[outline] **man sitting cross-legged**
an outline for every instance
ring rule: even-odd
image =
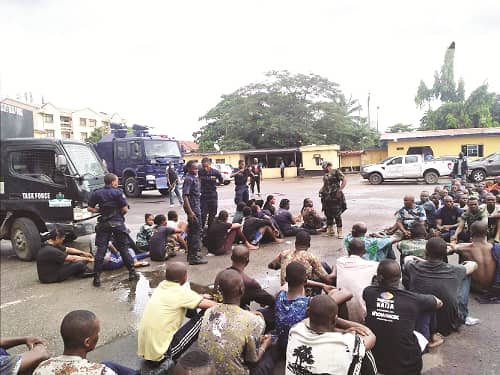
[[[274,229],[271,222],[265,219],[255,218],[257,217],[252,216],[252,209],[248,206],[243,209],[243,233],[245,237],[252,245],[257,246],[262,239],[267,240],[276,243],[281,243],[285,240],[278,238],[279,234]]]
[[[86,358],[88,353],[95,349],[97,343],[99,338],[100,324],[95,314],[90,311],[84,310],[76,310],[67,314],[62,320],[60,331],[64,344],[64,350],[63,355],[51,358],[39,364],[33,375],[73,374],[102,375],[136,375],[137,371],[112,362],[105,362],[102,364],[89,362]]]
[[[278,347],[281,353],[284,357],[287,344],[289,331],[292,326],[306,318],[306,314],[311,298],[306,296],[305,287],[307,280],[306,270],[303,264],[298,262],[290,262],[286,268],[286,279],[288,287],[288,291],[282,290],[276,295],[276,316],[275,314],[276,329],[278,336]],[[352,297],[352,294],[345,290],[333,289],[327,294],[339,304],[344,303]]]
[[[367,311],[366,324],[374,333],[377,339],[373,352],[375,357],[378,370],[385,375],[415,375],[420,374],[422,367],[422,352],[426,346],[426,340],[419,334],[415,334],[416,321],[422,312],[433,311],[442,306],[442,302],[432,295],[423,295],[400,289],[401,271],[400,265],[394,260],[387,259],[380,262],[377,271],[377,277],[378,285],[368,286],[363,293]],[[424,344],[420,345],[417,335],[422,337]]]
[[[242,241],[249,250],[255,250],[259,248],[250,244],[245,237],[241,229],[242,225],[238,223],[229,223],[228,220],[229,215],[227,211],[221,210],[218,215],[211,223],[208,227],[206,237],[204,241],[207,247],[209,252],[215,255],[223,255],[231,251],[231,249],[236,240]]]
[[[363,326],[350,327],[346,331],[340,330],[336,327],[338,322],[337,314],[338,308],[334,300],[328,296],[322,295],[312,298],[308,311],[308,318],[292,327],[290,331],[286,357],[286,374],[328,374],[337,375],[350,374],[359,374],[359,371],[349,372],[349,368],[353,365],[361,369],[361,364],[365,357],[365,353],[375,345],[375,336],[371,330]],[[363,365],[361,374],[377,374],[376,367],[373,361]]]
[[[350,233],[345,237],[344,244],[345,249],[349,249],[349,243],[355,238],[362,240],[365,245],[365,252],[363,256],[364,259],[378,262],[386,258],[395,259],[395,255],[391,246],[399,240],[396,236],[387,236],[376,233],[367,234],[367,225],[363,222],[355,222],[353,225]]]
[[[241,298],[244,292],[244,284],[239,272],[232,270],[224,270],[216,277],[219,281],[219,286],[224,302],[207,310],[203,318],[198,342],[200,349],[209,354],[213,358],[217,375],[272,374],[275,361],[273,354],[267,350],[271,347],[272,341],[271,336],[263,336],[265,328],[265,321],[260,313],[247,311],[240,308]]]
[[[160,362],[166,357],[175,360],[182,355],[197,338],[201,324],[202,312],[194,315],[188,323],[182,325],[188,309],[206,309],[217,304],[183,286],[187,280],[187,270],[185,264],[178,262],[168,262],[165,273],[166,280],[161,282],[155,290],[145,308],[138,330],[138,355],[149,361]]]

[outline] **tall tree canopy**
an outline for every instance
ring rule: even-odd
[[[247,85],[228,95],[223,95],[221,101],[199,119],[207,123],[201,129],[193,134],[202,151],[213,151],[215,143],[223,150],[294,147],[309,144],[339,144],[343,149],[362,148],[374,145],[378,142],[378,133],[367,125],[365,118],[359,116],[360,106],[357,100],[345,97],[338,84],[318,75],[291,74],[287,71],[269,71],[265,81]]]
[[[449,129],[475,127],[486,127],[499,126],[500,118],[498,111],[499,107],[499,95],[488,91],[488,85],[485,83],[477,88],[465,100],[465,82],[461,77],[456,84],[454,78],[454,64],[455,44],[453,41],[445,53],[444,62],[439,72],[435,71],[433,87],[429,89],[423,80],[420,81],[415,98],[415,102],[418,108],[422,108],[427,104],[427,109],[421,120],[420,130]],[[430,107],[433,100],[437,100],[440,104],[438,108],[434,110]]]

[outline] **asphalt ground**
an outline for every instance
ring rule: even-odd
[[[162,279],[165,266],[163,262],[151,262],[149,267],[139,269],[141,280],[132,283],[127,281],[126,269],[105,273],[101,289],[93,288],[89,279],[79,280],[69,280],[60,284],[43,285],[38,282],[35,262],[21,262],[15,256],[8,241],[0,241],[0,336],[36,335],[45,337],[50,343],[50,351],[55,355],[62,352],[62,344],[59,334],[59,325],[65,314],[74,309],[88,309],[96,313],[101,322],[99,347],[88,356],[92,360],[110,360],[134,367],[140,366],[136,353],[136,331],[141,314],[153,290]],[[470,315],[481,320],[481,324],[471,327],[462,327],[461,332],[445,337],[445,344],[424,355],[424,374],[500,374],[500,305],[479,305],[471,294],[469,307]],[[430,186],[420,182],[394,182],[373,186],[362,180],[359,175],[349,175],[346,193],[348,209],[343,216],[345,232],[357,221],[367,222],[369,231],[379,231],[393,223],[395,211],[402,206],[402,199],[405,194],[418,194],[423,190],[433,190],[435,186]],[[321,184],[321,178],[297,178],[283,180],[263,180],[262,185],[262,197],[272,193],[279,199],[285,197],[291,200],[291,210],[297,214],[305,197],[313,198],[316,209],[321,208],[318,194]],[[246,272],[257,279],[269,292],[275,292],[279,285],[279,271],[267,270],[267,265],[279,252],[292,246],[292,238],[287,238],[287,242],[280,245],[265,244],[258,250],[251,253],[251,260]],[[168,199],[155,191],[143,193],[143,197],[129,200],[131,208],[127,217],[127,223],[134,236],[144,219],[144,213],[165,214],[170,209]],[[205,285],[213,283],[216,273],[230,264],[229,255],[218,257],[208,257],[208,265],[188,267],[188,277],[191,282]],[[313,235],[311,250],[323,260],[333,264],[336,258],[345,254],[341,240]],[[234,184],[219,187],[219,209],[234,210]],[[90,237],[77,239],[74,247],[87,248]],[[186,219],[182,209],[176,201],[175,209],[179,212],[181,220]],[[185,254],[180,254],[174,259],[185,261]],[[277,369],[274,374],[282,374],[283,370]],[[456,262],[456,257],[452,256],[449,261]]]

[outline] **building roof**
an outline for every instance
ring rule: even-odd
[[[359,156],[367,153],[366,152],[365,150],[349,150],[347,151],[340,151],[340,156]]]
[[[418,139],[428,138],[451,137],[478,136],[493,136],[497,135],[500,136],[500,127],[496,127],[494,128],[476,128],[454,129],[441,130],[421,131],[400,132],[394,133],[383,133],[380,138],[381,141],[392,141]]]
[[[184,152],[190,153],[193,152],[197,152],[199,148],[199,145],[196,143],[192,141],[186,141],[180,140],[178,141],[182,148],[183,148]]]

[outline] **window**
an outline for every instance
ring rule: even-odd
[[[400,151],[404,150],[404,147],[397,147],[396,150]]]
[[[116,143],[116,152],[117,158],[121,160],[125,160],[127,156],[127,152],[126,143],[124,142],[120,142]]]
[[[80,126],[85,127],[87,126],[87,119],[85,118],[80,118]]]
[[[402,164],[403,157],[402,159],[402,157],[398,157],[390,161],[387,165],[397,165]]]
[[[95,129],[96,125],[96,120],[94,119],[89,119],[89,125],[90,127],[94,127]]]
[[[107,129],[109,129],[110,124],[108,123],[110,122],[104,121],[100,122],[103,124],[101,125]]]
[[[128,144],[129,154],[129,158],[131,159],[138,160],[142,158],[141,148],[141,144],[138,142],[129,142]]]
[[[465,145],[462,145],[461,149],[465,156],[470,157],[483,157],[484,148],[482,144],[469,144]]]
[[[81,135],[81,140],[86,140],[88,136],[88,133],[84,132],[82,132]]]
[[[44,114],[42,115],[43,119],[43,122],[46,123],[52,123],[54,122],[53,115],[51,114]]]
[[[61,127],[64,128],[70,128],[71,130],[72,124],[72,119],[70,117],[66,116],[60,116]]]
[[[52,138],[56,137],[55,136],[55,131],[53,130],[46,130],[47,137]]]
[[[27,178],[34,179],[50,183],[57,183],[53,180],[60,180],[61,174],[57,169],[55,165],[55,152],[50,150],[35,150],[32,149],[24,151],[15,151],[10,154],[10,162],[12,170],[17,174]]]
[[[216,159],[215,162],[217,164],[225,164],[225,159]]]
[[[64,139],[71,139],[71,132],[66,131],[62,131],[61,133],[61,137]]]
[[[416,156],[406,156],[405,161],[406,164],[415,163],[419,162],[418,161],[418,157]]]

